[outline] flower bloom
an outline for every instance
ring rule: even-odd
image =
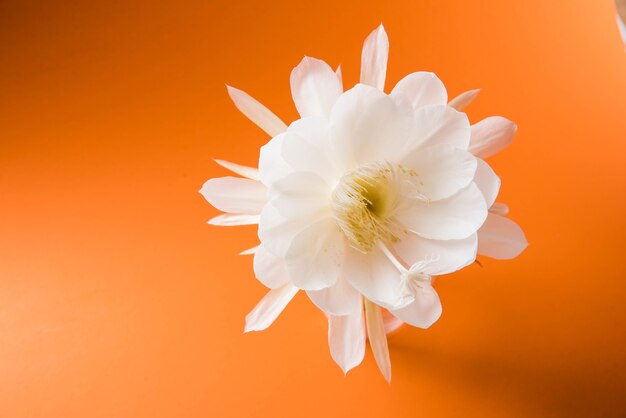
[[[451,273],[475,262],[477,250],[495,258],[513,258],[526,246],[522,231],[504,216],[506,206],[494,203],[500,187],[500,180],[483,159],[507,146],[515,134],[516,126],[502,117],[487,118],[472,127],[462,109],[475,97],[477,90],[466,93],[449,102],[444,84],[432,73],[416,72],[400,80],[388,95],[384,91],[389,43],[382,25],[368,36],[363,46],[360,83],[345,92],[340,73],[321,60],[306,57],[291,73],[291,92],[300,118],[287,126],[269,110],[242,91],[229,87],[228,91],[237,108],[273,138],[261,148],[258,170],[224,161],[216,162],[244,178],[226,177],[209,180],[200,191],[211,204],[226,213],[209,221],[216,225],[258,224],[259,246],[246,252],[254,254],[254,274],[270,291],[246,318],[246,331],[263,330],[271,324],[300,289],[328,316],[330,355],[345,372],[362,362],[367,337],[381,372],[388,381],[391,375],[386,332],[403,322],[425,329],[441,316],[441,302],[431,283],[434,276]],[[382,307],[396,319],[385,324]]]

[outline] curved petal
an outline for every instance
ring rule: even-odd
[[[362,309],[358,309],[348,315],[339,316],[329,315],[328,320],[328,339],[331,356],[336,363],[340,366],[344,374],[361,363],[364,357],[366,334],[364,317]]]
[[[262,244],[256,248],[254,255],[253,265],[255,276],[262,284],[271,289],[282,287],[290,281],[290,279],[285,262],[282,258],[276,256],[264,248]]]
[[[432,72],[416,72],[406,76],[397,83],[391,93],[392,96],[402,93],[406,95],[415,109],[422,106],[429,105],[447,105],[447,93],[444,85],[440,79]]]
[[[495,259],[512,259],[516,257],[527,247],[528,243],[522,230],[516,223],[509,219],[502,216],[490,213],[484,224],[478,232],[479,241],[478,248],[478,253]]]
[[[286,139],[289,140],[294,136],[288,132],[285,132],[273,138],[260,149],[259,166],[259,174],[261,182],[267,187],[271,187],[274,182],[284,177],[290,173],[294,172],[294,168],[285,161],[282,156],[282,148]]]
[[[259,172],[257,168],[250,167],[230,162],[225,160],[215,159],[214,161],[221,166],[243,177],[254,180],[260,180]]]
[[[423,148],[435,145],[448,144],[466,150],[469,143],[471,130],[469,122],[466,115],[448,106],[442,105],[430,105],[420,107],[415,111],[414,122],[414,129],[407,145],[406,154],[410,154],[419,148]]]
[[[224,212],[243,214],[259,214],[263,208],[267,200],[267,189],[259,182],[254,180],[230,177],[208,179],[199,191],[211,205]]]
[[[417,150],[404,158],[402,162],[407,168],[411,169],[411,182],[417,186],[417,193],[433,201],[448,198],[469,185],[475,176],[477,164],[476,158],[468,152],[448,144],[444,144]]]
[[[413,111],[408,102],[395,100],[377,89],[362,84],[358,84],[339,98],[331,113],[330,124],[330,138],[333,152],[339,167],[346,171],[353,169],[360,165],[375,161],[396,161],[408,139],[413,120]]]
[[[477,158],[478,164],[474,178],[474,182],[483,194],[488,208],[491,208],[497,197],[501,184],[500,179],[486,162]]]
[[[322,60],[305,56],[301,62],[292,70],[290,79],[292,96],[297,109],[301,117],[315,116],[320,117],[328,117],[331,109],[337,99],[343,91],[342,83],[330,66]]]
[[[409,232],[404,236],[401,239],[398,243],[394,244],[394,249],[399,257],[408,265],[424,262],[424,267],[420,269],[421,272],[433,276],[451,273],[460,269],[474,262],[476,255],[478,242],[476,232],[465,239],[455,240],[430,240]]]
[[[320,290],[331,286],[335,284],[342,270],[344,255],[344,242],[343,235],[332,218],[328,218],[317,222],[298,233],[293,239],[285,257],[287,268],[294,284],[299,288],[305,290]]]
[[[463,111],[466,107],[472,103],[477,96],[481,89],[473,89],[475,90],[470,90],[460,94],[453,99],[447,105],[459,111]]]
[[[329,204],[332,191],[329,186],[321,177],[311,172],[296,172],[290,174],[274,183],[271,190],[272,194],[272,203],[278,210],[280,214],[289,219],[313,216],[320,212],[327,211],[330,217],[330,208]]]
[[[313,291],[307,291],[307,294],[316,306],[329,315],[347,315],[362,308],[362,303],[360,295],[347,281],[343,276],[339,276],[336,283],[332,286],[321,290]]]
[[[363,46],[361,60],[360,82],[375,87],[383,92],[385,82],[389,48],[389,43],[387,35],[382,24],[378,28],[373,31],[366,39]]]
[[[409,230],[425,238],[441,240],[460,239],[468,237],[479,229],[485,220],[487,213],[487,208],[482,194],[475,184],[471,183],[468,187],[449,198],[433,202],[412,199],[411,203],[400,209],[396,215],[396,219]]]
[[[287,129],[287,125],[283,122],[272,112],[256,100],[243,91],[227,85],[227,90],[230,97],[238,109],[255,124],[272,137],[273,137],[283,132]]]
[[[366,323],[368,336],[371,348],[378,366],[385,379],[390,383],[391,377],[391,367],[387,342],[387,340],[381,308],[368,300],[364,301]]]
[[[491,116],[471,126],[471,138],[468,150],[478,157],[485,159],[499,152],[508,146],[512,142],[517,131],[517,125],[509,120],[499,116]]]
[[[219,226],[235,226],[248,225],[259,224],[260,216],[256,214],[255,215],[243,214],[235,214],[227,213],[214,217],[207,222],[212,225]]]
[[[266,295],[246,317],[246,322],[244,332],[257,331],[261,331],[267,328],[271,325],[299,290],[289,282],[280,288],[270,290]]]
[[[393,315],[405,322],[416,327],[423,328],[428,328],[439,319],[442,312],[442,308],[440,300],[434,288],[428,284],[423,284],[415,289],[415,298],[414,302],[403,308],[392,311]]]

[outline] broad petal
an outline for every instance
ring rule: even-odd
[[[481,89],[473,89],[475,90],[470,90],[460,94],[453,99],[447,105],[459,111],[463,111],[466,107],[472,103],[477,96]]]
[[[271,325],[299,290],[289,282],[283,286],[279,288],[270,290],[246,317],[246,322],[244,332],[257,331],[261,331],[267,328]]]
[[[235,214],[227,213],[214,217],[207,222],[212,225],[219,226],[233,226],[250,225],[259,224],[260,219],[260,215],[239,214]]]
[[[259,182],[255,180],[231,177],[223,177],[208,180],[199,191],[211,205],[224,212],[243,214],[259,214],[267,201],[267,189]]]
[[[448,106],[442,105],[429,105],[420,107],[415,111],[414,122],[415,129],[411,132],[411,137],[407,145],[406,154],[409,154],[420,148],[436,145],[448,144],[466,150],[469,143],[471,130],[469,122],[466,115]]]
[[[290,279],[285,262],[282,258],[276,256],[264,248],[262,244],[255,250],[253,265],[255,275],[260,282],[267,287],[273,289],[281,287],[288,283]]]
[[[439,319],[442,312],[442,308],[440,300],[434,288],[428,284],[425,283],[415,289],[415,298],[414,302],[403,308],[392,311],[393,315],[405,322],[416,327],[423,328],[428,328]]]
[[[516,223],[509,219],[502,216],[490,213],[487,218],[484,224],[478,232],[479,243],[478,246],[478,253],[495,259],[512,259],[516,257],[527,247],[528,243],[522,230]]]
[[[395,218],[409,230],[425,238],[440,240],[459,239],[466,238],[478,230],[485,220],[487,213],[487,209],[484,198],[476,185],[472,182],[468,187],[449,198],[433,202],[412,199],[411,203],[399,210]]]
[[[471,138],[468,150],[478,157],[485,159],[499,152],[508,146],[513,140],[517,131],[517,125],[505,118],[498,116],[491,116],[471,126]]]
[[[474,180],[474,182],[482,193],[485,199],[487,207],[491,208],[495,201],[499,192],[501,182],[499,178],[487,163],[481,159],[477,159],[478,163]]]
[[[321,60],[305,56],[298,66],[293,69],[290,79],[292,96],[297,109],[302,118],[311,116],[328,118],[331,109],[337,99],[343,91],[342,84],[337,75],[328,64]]]
[[[358,309],[347,315],[337,316],[333,315],[329,315],[328,320],[328,339],[331,356],[345,374],[351,369],[359,365],[363,361],[365,350],[366,333],[363,309]]]
[[[362,308],[362,303],[360,295],[347,281],[341,274],[333,286],[321,290],[313,291],[307,291],[308,295],[315,305],[329,315],[347,315]]]
[[[390,383],[391,377],[391,367],[384,323],[380,307],[368,300],[364,301],[367,330],[368,336],[374,357],[379,368],[385,379]]]
[[[402,236],[400,241],[393,246],[398,256],[408,265],[413,265],[428,260],[421,271],[426,274],[434,276],[451,273],[460,269],[474,262],[476,255],[478,242],[476,232],[465,239],[455,240],[432,240],[423,238],[416,234],[409,232],[406,235]]]
[[[325,211],[330,215],[330,208],[329,204],[332,191],[329,186],[321,177],[311,172],[296,172],[288,175],[282,179],[275,182],[271,190],[272,194],[272,203],[278,210],[280,214],[289,219],[300,218],[312,216]]]
[[[226,86],[229,95],[237,108],[247,117],[269,135],[273,137],[283,132],[287,129],[287,125],[283,122],[273,113],[259,102],[243,91],[230,86]]]
[[[225,160],[215,159],[214,161],[221,166],[229,170],[246,178],[254,180],[260,180],[259,172],[257,168],[250,167],[230,162]]]
[[[306,228],[296,235],[292,241],[286,254],[285,258],[290,276],[297,287],[304,290],[320,290],[334,285],[338,279],[342,269],[345,249],[343,235],[332,218],[326,218]]]
[[[285,132],[273,138],[260,149],[259,166],[259,174],[261,182],[268,188],[276,181],[295,171],[293,167],[286,162],[282,156],[282,149],[285,142],[292,139],[293,135],[288,132]]]
[[[432,201],[448,198],[469,185],[475,176],[477,164],[476,158],[470,153],[448,144],[444,144],[417,150],[406,157],[401,161],[406,167],[413,170],[412,183],[416,185],[418,194],[426,197]]]
[[[375,87],[383,92],[385,82],[389,49],[389,43],[387,35],[382,24],[378,28],[373,31],[366,39],[363,46],[361,60],[361,65],[360,82]]]
[[[399,94],[405,94],[412,104],[413,108],[417,109],[419,107],[427,105],[447,105],[447,93],[444,85],[440,79],[433,73],[429,72],[416,72],[406,76],[397,83],[391,93],[392,96]]]

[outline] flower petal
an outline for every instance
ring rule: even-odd
[[[361,65],[360,82],[375,87],[383,92],[385,82],[389,49],[389,43],[387,35],[382,24],[378,28],[373,31],[366,39],[363,46],[361,60]]]
[[[285,261],[282,258],[275,256],[261,245],[257,247],[254,256],[253,267],[256,278],[264,285],[269,288],[273,289],[281,287],[290,281],[290,277],[286,267]]]
[[[282,158],[282,148],[286,138],[293,136],[289,133],[285,132],[273,138],[260,149],[259,166],[259,174],[261,182],[266,186],[269,187],[276,181],[284,177],[295,170]]]
[[[329,315],[328,322],[328,338],[331,356],[336,363],[340,366],[344,374],[361,363],[364,357],[365,349],[366,332],[363,309],[358,309],[350,314],[341,316]]]
[[[235,214],[227,213],[214,217],[207,222],[212,225],[219,226],[233,226],[248,225],[259,224],[260,217],[259,215],[239,214]]]
[[[432,240],[420,237],[419,235],[410,232],[405,235],[393,246],[397,254],[406,264],[411,265],[421,262],[425,260],[430,260],[420,271],[429,275],[439,275],[451,273],[460,269],[474,262],[476,255],[478,242],[476,232],[465,239],[455,240]]]
[[[238,109],[255,124],[272,137],[273,137],[283,132],[287,129],[287,125],[283,122],[273,113],[259,102],[243,91],[227,85],[227,90],[230,97]]]
[[[391,378],[391,367],[387,342],[387,339],[380,307],[366,299],[364,302],[366,323],[368,336],[373,353],[377,364],[380,370],[387,382],[390,382]]]
[[[408,168],[414,170],[412,179],[419,193],[432,201],[448,198],[471,183],[475,175],[477,164],[476,158],[470,153],[461,149],[448,144],[444,144],[418,150],[406,156],[401,162]]]
[[[329,204],[332,191],[329,186],[321,177],[311,172],[296,172],[288,175],[284,178],[275,182],[271,190],[272,198],[272,204],[277,208],[281,215],[288,219],[300,218],[313,216],[322,212],[327,212],[330,217],[330,208]]]
[[[448,144],[466,150],[470,140],[470,125],[466,115],[448,106],[440,105],[430,105],[420,107],[415,111],[414,122],[415,129],[412,131],[405,154],[410,154],[419,148],[423,148],[436,145]]]
[[[415,289],[415,298],[414,302],[403,308],[392,311],[393,315],[405,322],[416,327],[423,328],[428,328],[439,319],[442,312],[442,308],[440,300],[435,290],[431,285],[423,283]]]
[[[509,212],[509,208],[506,204],[498,202],[494,202],[489,209],[489,213],[491,213],[504,216],[508,214]]]
[[[478,230],[485,220],[487,213],[487,208],[482,194],[475,184],[471,183],[468,187],[449,198],[433,202],[424,201],[417,199],[412,199],[412,203],[405,206],[398,211],[396,218],[399,222],[411,231],[425,238],[443,240],[466,238]]]
[[[267,189],[259,182],[254,180],[230,177],[208,179],[199,191],[211,205],[224,212],[243,214],[259,214],[263,208],[267,200]]]
[[[527,247],[528,243],[522,229],[513,221],[502,216],[490,213],[487,218],[484,224],[478,232],[479,241],[478,248],[478,253],[495,259],[512,259],[516,257]]]
[[[298,288],[305,290],[320,290],[334,285],[341,273],[344,255],[344,238],[332,217],[317,222],[303,230],[295,236],[290,245],[285,257],[290,277]]]
[[[447,93],[444,85],[440,79],[432,72],[416,72],[406,76],[397,83],[391,93],[392,96],[399,94],[405,94],[412,104],[415,109],[422,106],[434,104],[437,105],[447,105]]]
[[[306,292],[315,305],[329,315],[347,315],[362,308],[362,303],[360,295],[347,281],[341,274],[333,286],[320,290]]]
[[[331,109],[337,99],[343,91],[342,84],[337,75],[328,64],[321,60],[305,56],[301,62],[292,70],[290,79],[292,96],[297,109],[301,117],[315,116],[320,117],[328,117]]]
[[[490,166],[486,162],[481,159],[477,159],[478,163],[474,179],[475,183],[482,193],[485,199],[487,207],[490,208],[494,203],[499,191],[501,185],[501,181]]]
[[[244,332],[257,331],[261,331],[267,328],[271,325],[299,290],[289,282],[283,286],[279,288],[270,290],[246,317],[246,323]]]
[[[240,252],[239,255],[254,255],[256,252],[260,247],[260,245],[256,245],[258,246],[252,247],[250,248]]]
[[[249,179],[256,180],[260,180],[259,172],[257,168],[250,167],[241,165],[224,160],[216,159],[214,161],[221,166],[233,172]]]
[[[463,111],[466,107],[472,103],[477,96],[481,89],[473,89],[475,90],[470,90],[460,94],[453,99],[447,105],[459,111]]]
[[[499,152],[508,146],[512,142],[517,131],[517,125],[505,118],[498,116],[491,116],[471,126],[471,138],[468,150],[478,157],[485,159]]]

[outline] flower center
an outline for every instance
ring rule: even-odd
[[[333,191],[331,202],[334,217],[337,223],[354,248],[367,254],[379,241],[386,242],[394,242],[399,239],[394,232],[398,229],[391,218],[396,205],[396,171],[390,163],[373,163],[362,166],[343,176]]]

